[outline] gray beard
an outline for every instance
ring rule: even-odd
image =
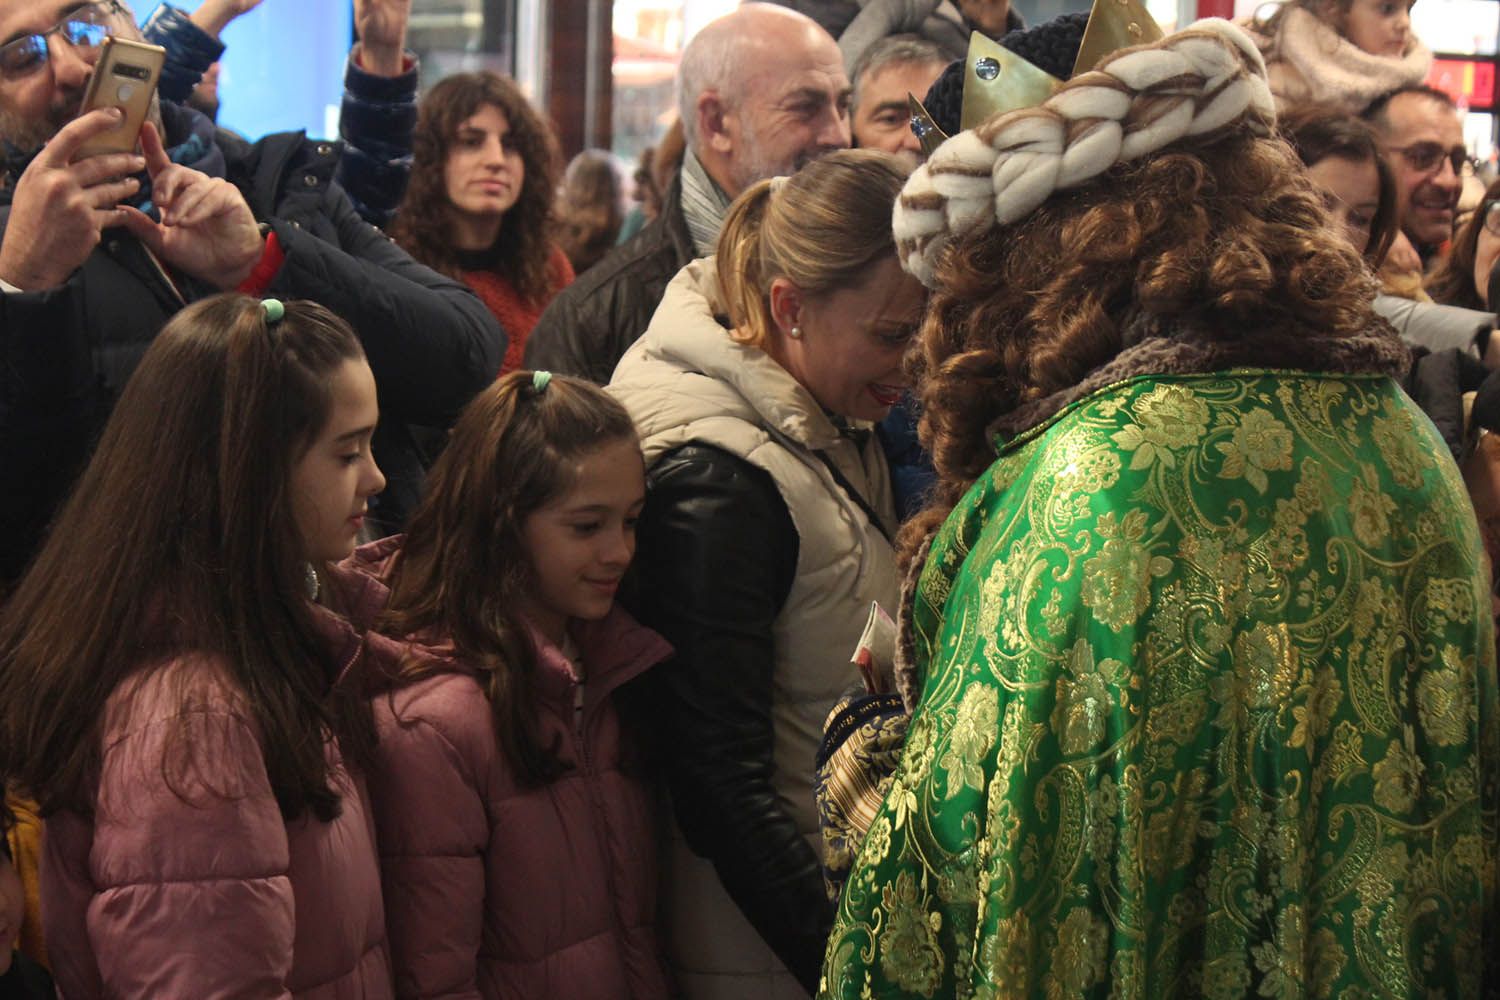
[[[53,112],[46,118],[39,120],[25,120],[16,115],[0,104],[0,139],[24,153],[35,153],[69,121],[76,117],[76,112],[60,111]],[[159,98],[154,94],[146,118],[155,126],[165,142],[165,132],[161,116]],[[69,103],[76,108],[81,101],[81,92],[78,100]],[[53,121],[53,115],[62,120]]]
[[[0,108],[0,135],[8,144],[25,153],[32,153],[38,150],[58,131],[58,127],[46,121],[24,120],[14,115],[7,110]]]

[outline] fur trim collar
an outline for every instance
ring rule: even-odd
[[[1358,113],[1378,97],[1404,86],[1420,84],[1426,77],[1433,60],[1432,52],[1414,35],[1409,36],[1407,51],[1399,58],[1371,55],[1338,34],[1332,26],[1300,7],[1287,6],[1274,40],[1261,39],[1274,93],[1284,103],[1331,102],[1351,113]]]
[[[1071,403],[1116,382],[1145,375],[1205,374],[1239,368],[1300,370],[1344,374],[1372,374],[1403,378],[1410,364],[1410,353],[1387,322],[1378,318],[1368,331],[1356,336],[1332,337],[1291,326],[1225,339],[1190,330],[1161,331],[1142,321],[1125,330],[1126,347],[1113,359],[1090,373],[1075,385],[1009,411],[990,428],[990,436],[1013,437],[1042,424]]]

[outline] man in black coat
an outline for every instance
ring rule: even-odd
[[[223,290],[318,301],[351,323],[361,340],[377,382],[383,418],[374,448],[391,484],[374,505],[373,521],[397,525],[419,490],[423,464],[409,425],[446,426],[499,369],[506,338],[490,313],[467,288],[420,265],[359,217],[332,178],[339,147],[284,133],[248,144],[188,109],[162,103],[158,123],[142,129],[141,154],[78,157],[81,145],[118,124],[113,110],[77,115],[99,49],[69,41],[84,35],[63,25],[93,20],[126,37],[136,37],[134,22],[119,3],[80,4],[75,0],[0,0],[0,46],[26,46],[31,58],[0,50],[0,138],[5,141],[7,176],[0,198],[0,586],[18,576],[87,456],[121,388],[155,334],[182,305]]]

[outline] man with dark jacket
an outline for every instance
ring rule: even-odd
[[[354,22],[358,39],[348,56],[339,124],[342,148],[334,178],[362,217],[383,229],[390,222],[401,199],[410,170],[413,131],[417,115],[418,62],[405,47],[411,0],[354,0]],[[141,28],[147,42],[163,46],[168,51],[157,89],[162,100],[202,107],[194,102],[195,90],[226,51],[219,34],[236,18],[252,9],[261,0],[206,0],[190,14],[166,2],[159,5]]]
[[[751,2],[705,26],[686,46],[679,67],[679,108],[687,145],[681,169],[666,194],[661,215],[627,243],[615,249],[553,300],[526,342],[525,365],[607,382],[624,351],[644,332],[669,280],[690,260],[712,254],[729,202],[758,180],[791,173],[815,157],[849,146],[849,85],[836,42],[812,20],[785,7]]]
[[[408,425],[446,426],[498,370],[506,340],[489,312],[467,288],[421,266],[358,216],[333,178],[338,148],[282,133],[251,143],[219,130],[195,111],[162,103],[159,126],[143,128],[140,154],[78,157],[80,145],[118,124],[112,110],[76,115],[98,52],[89,24],[134,37],[134,22],[118,3],[80,4],[73,0],[0,0],[0,38],[9,40],[0,52],[0,136],[7,150],[7,183],[0,195],[0,540],[0,582],[16,578],[85,459],[120,389],[160,327],[183,305],[222,290],[319,301],[350,322],[362,340],[379,389],[383,422],[374,447],[391,484],[371,512],[387,526],[398,522],[420,487],[423,465]]]

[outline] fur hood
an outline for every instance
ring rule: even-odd
[[[1263,34],[1257,24],[1245,25],[1265,57],[1270,85],[1280,108],[1312,102],[1328,103],[1356,115],[1377,98],[1398,88],[1422,83],[1433,63],[1432,52],[1412,33],[1405,52],[1400,58],[1368,54],[1340,35],[1332,26],[1304,9],[1288,4],[1272,35]]]

